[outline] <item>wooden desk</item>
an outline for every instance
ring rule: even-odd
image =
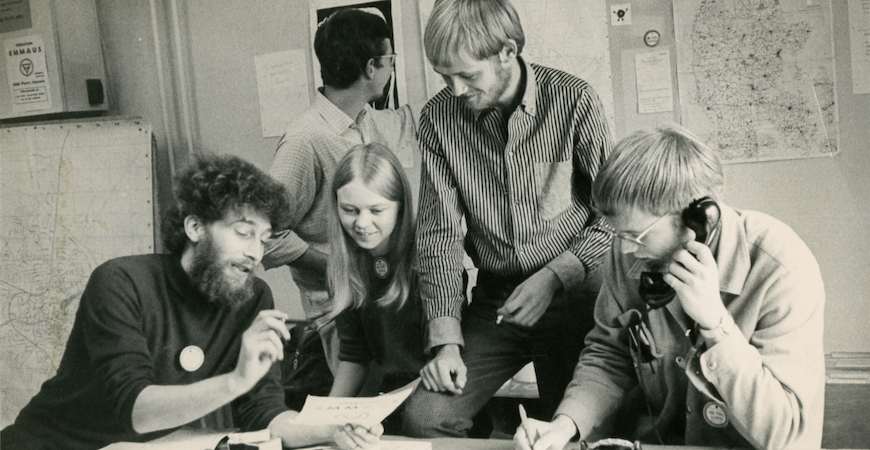
[[[169,435],[144,444],[130,443],[115,443],[101,450],[139,450],[148,449],[207,448],[206,443],[217,443],[221,436],[225,435],[230,431],[222,431],[199,429],[181,429]],[[514,450],[513,440],[501,439],[481,439],[438,438],[425,440],[432,443],[432,450]],[[642,450],[717,450],[711,447],[666,446],[643,444]],[[388,441],[410,441],[419,440],[400,436],[385,436],[381,439]],[[566,446],[563,450],[580,450],[580,442],[575,442]],[[183,441],[186,446],[180,446]]]
[[[432,450],[514,450],[513,440],[489,439],[470,439],[448,438],[428,439],[432,444]],[[715,448],[709,447],[685,446],[667,446],[644,444],[642,450],[716,450]],[[580,446],[579,442],[575,443],[569,443],[564,450],[579,450]],[[391,436],[385,436],[383,440],[410,440],[406,438]]]

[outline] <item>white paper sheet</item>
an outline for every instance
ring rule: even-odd
[[[310,105],[307,66],[304,52],[300,49],[292,50],[254,56],[255,61],[263,137],[273,137],[282,135],[288,121]]]
[[[302,409],[293,422],[297,424],[317,425],[338,424],[356,424],[369,428],[380,423],[390,414],[410,395],[417,383],[412,383],[401,390],[375,397],[323,397],[309,395]]]
[[[638,114],[673,111],[673,101],[669,50],[665,49],[635,54],[636,77],[638,101]]]
[[[870,0],[849,0],[849,15],[850,37],[851,56],[853,87],[853,94],[866,94],[870,93]]]

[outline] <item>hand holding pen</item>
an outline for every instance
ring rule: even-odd
[[[565,415],[559,414],[554,418],[552,422],[546,422],[527,417],[524,408],[520,405],[520,410],[521,424],[518,428],[514,436],[514,440],[515,448],[521,450],[562,450],[572,437],[576,435],[578,430],[572,419]]]
[[[534,446],[535,442],[540,438],[539,433],[537,429],[531,424],[524,407],[522,404],[519,404],[519,413],[521,420],[521,427],[525,434],[527,443],[530,448]]]

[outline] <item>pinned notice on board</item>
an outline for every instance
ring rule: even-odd
[[[8,84],[13,100],[12,110],[15,114],[32,111],[51,109],[52,105],[51,89],[46,62],[44,41],[42,35],[32,35],[4,40],[4,49],[7,55],[6,62],[6,70],[8,78]]]
[[[263,137],[274,137],[282,135],[288,121],[295,115],[305,110],[310,105],[307,66],[304,52],[300,49],[291,50],[260,55],[255,56],[255,61]]]
[[[866,94],[870,93],[870,0],[849,0],[850,43],[853,86],[853,94]]]
[[[667,112],[673,110],[673,101],[669,50],[664,49],[655,51],[638,53],[635,54],[635,63],[638,105],[638,113],[644,114],[649,113]]]

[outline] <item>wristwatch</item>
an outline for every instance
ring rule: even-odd
[[[714,329],[706,329],[702,327],[699,327],[699,332],[705,339],[717,341],[722,339],[727,336],[728,336],[729,332],[735,325],[733,318],[730,313],[726,312],[721,318],[719,323]]]

